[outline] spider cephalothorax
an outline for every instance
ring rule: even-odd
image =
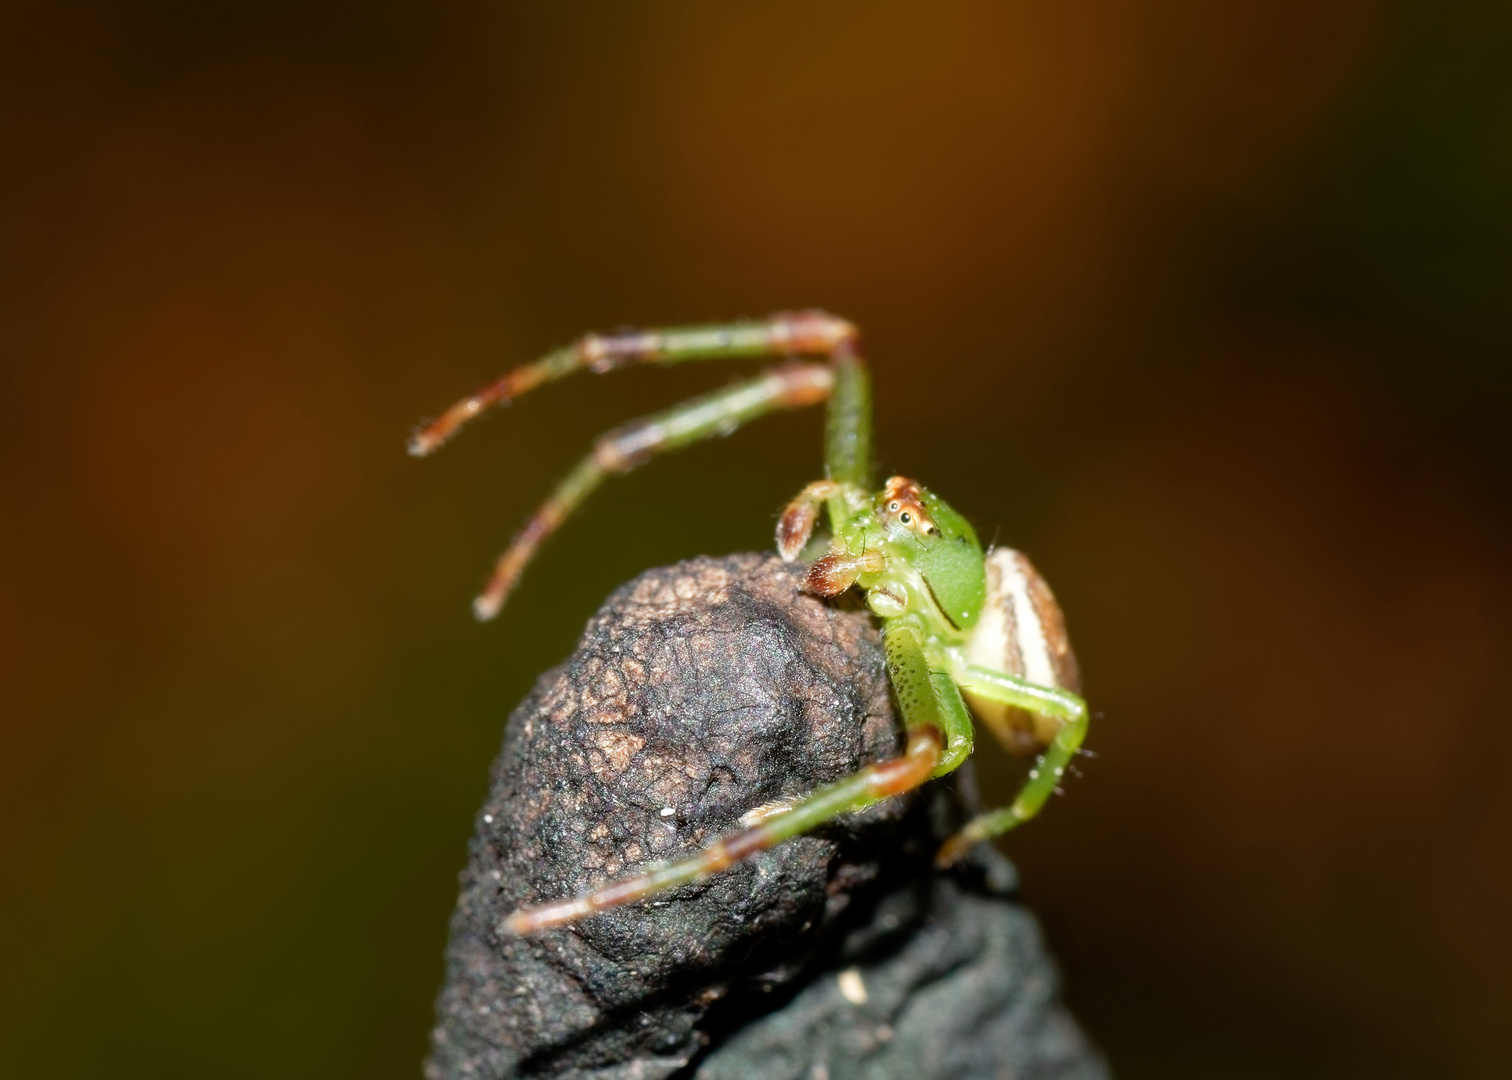
[[[937,861],[948,865],[975,843],[1006,831],[1036,814],[1081,746],[1088,718],[1061,613],[1047,585],[1021,553],[1000,547],[984,554],[971,524],[929,489],[906,477],[891,476],[877,492],[870,489],[870,387],[852,324],[821,312],[802,312],[755,322],[587,337],[511,374],[454,407],[411,439],[411,453],[427,454],[478,411],[581,368],[600,372],[639,361],[663,363],[755,356],[824,356],[826,363],[796,362],[608,433],[564,480],[507,549],[474,607],[480,619],[494,616],[537,547],[607,476],[635,468],[658,453],[722,434],[771,411],[828,401],[824,478],[807,485],[780,515],[776,543],[783,560],[796,561],[826,515],[831,533],[828,549],[810,564],[803,587],[828,597],[858,586],[881,623],[887,666],[907,734],[904,752],[795,800],[751,810],[740,830],[678,860],[656,865],[582,896],[518,911],[505,927],[521,934],[560,925],[719,871],[735,861],[954,770],[972,752],[973,715],[1013,752],[1039,756],[1012,805],[980,815],[943,846]]]
[[[829,551],[813,562],[805,578],[805,588],[819,595],[835,595],[856,584],[866,590],[870,608],[884,619],[928,607],[953,628],[967,631],[974,625],[986,592],[982,551],[971,525],[940,498],[909,478],[894,476],[875,495],[854,484],[822,480],[808,486],[783,513],[778,526],[778,550],[787,561],[795,559],[813,532],[821,503],[828,506],[835,535]]]

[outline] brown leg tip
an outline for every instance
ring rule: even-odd
[[[414,457],[424,457],[431,453],[439,447],[443,440],[432,433],[428,427],[415,432],[407,442],[407,452]]]
[[[934,862],[936,868],[942,870],[947,869],[956,864],[974,845],[974,841],[966,840],[958,836],[946,841],[937,852]]]
[[[485,593],[474,599],[472,607],[475,618],[480,622],[488,622],[497,616],[502,608],[504,601],[504,596],[494,596]]]
[[[812,534],[817,518],[817,508],[802,504],[790,506],[779,518],[776,535],[779,554],[783,561],[790,563],[795,560]]]

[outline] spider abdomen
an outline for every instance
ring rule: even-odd
[[[1032,683],[1080,692],[1078,666],[1067,635],[1063,615],[1047,583],[1023,554],[1009,548],[995,548],[985,556],[987,596],[966,651],[969,663],[1024,678]],[[986,699],[963,687],[964,696],[976,717],[991,727],[1005,745],[1023,754],[1037,753],[1053,740],[1060,726],[1054,719]]]

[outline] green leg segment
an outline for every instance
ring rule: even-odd
[[[871,473],[872,401],[869,373],[850,342],[835,350],[833,359],[836,381],[826,420],[825,443],[825,475],[830,480],[858,486],[869,491],[873,488]]]
[[[973,749],[974,727],[969,710],[959,690],[949,675],[942,672],[931,672],[930,679],[939,705],[946,738],[946,750],[933,775],[938,776],[951,772],[969,757]]]
[[[1083,742],[1088,726],[1088,712],[1085,703],[1078,695],[1057,688],[1040,686],[1014,676],[971,665],[966,665],[953,674],[956,680],[977,695],[1059,719],[1063,723],[1053,742],[1037,760],[1027,782],[1009,807],[988,812],[974,819],[942,847],[936,861],[941,865],[953,863],[976,843],[1004,833],[1036,815],[1054,790]]]
[[[910,730],[921,723],[936,727],[943,734],[945,744],[941,759],[933,772],[934,776],[944,775],[957,767],[970,755],[973,745],[973,725],[967,707],[949,672],[933,671],[923,645],[923,636],[909,616],[884,621],[883,642],[889,677],[905,723]]]

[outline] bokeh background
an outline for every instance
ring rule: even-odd
[[[1512,663],[1512,9],[1494,0],[991,3],[549,3],[19,1],[0,4],[0,1071],[12,1077],[414,1077],[423,1054],[456,876],[506,714],[612,587],[648,565],[769,545],[774,512],[819,467],[819,415],[781,416],[618,481],[544,551],[500,622],[479,628],[467,604],[493,557],[548,486],[601,430],[751,369],[636,370],[548,387],[423,463],[402,452],[411,424],[494,375],[584,331],[826,306],[862,324],[877,382],[880,466],[921,476],[996,538],[1027,550],[1059,591],[1099,715],[1083,774],[1042,820],[1007,843],[1066,970],[1068,998],[1123,1077],[1504,1077],[1512,1074],[1512,731],[1506,694]]]

